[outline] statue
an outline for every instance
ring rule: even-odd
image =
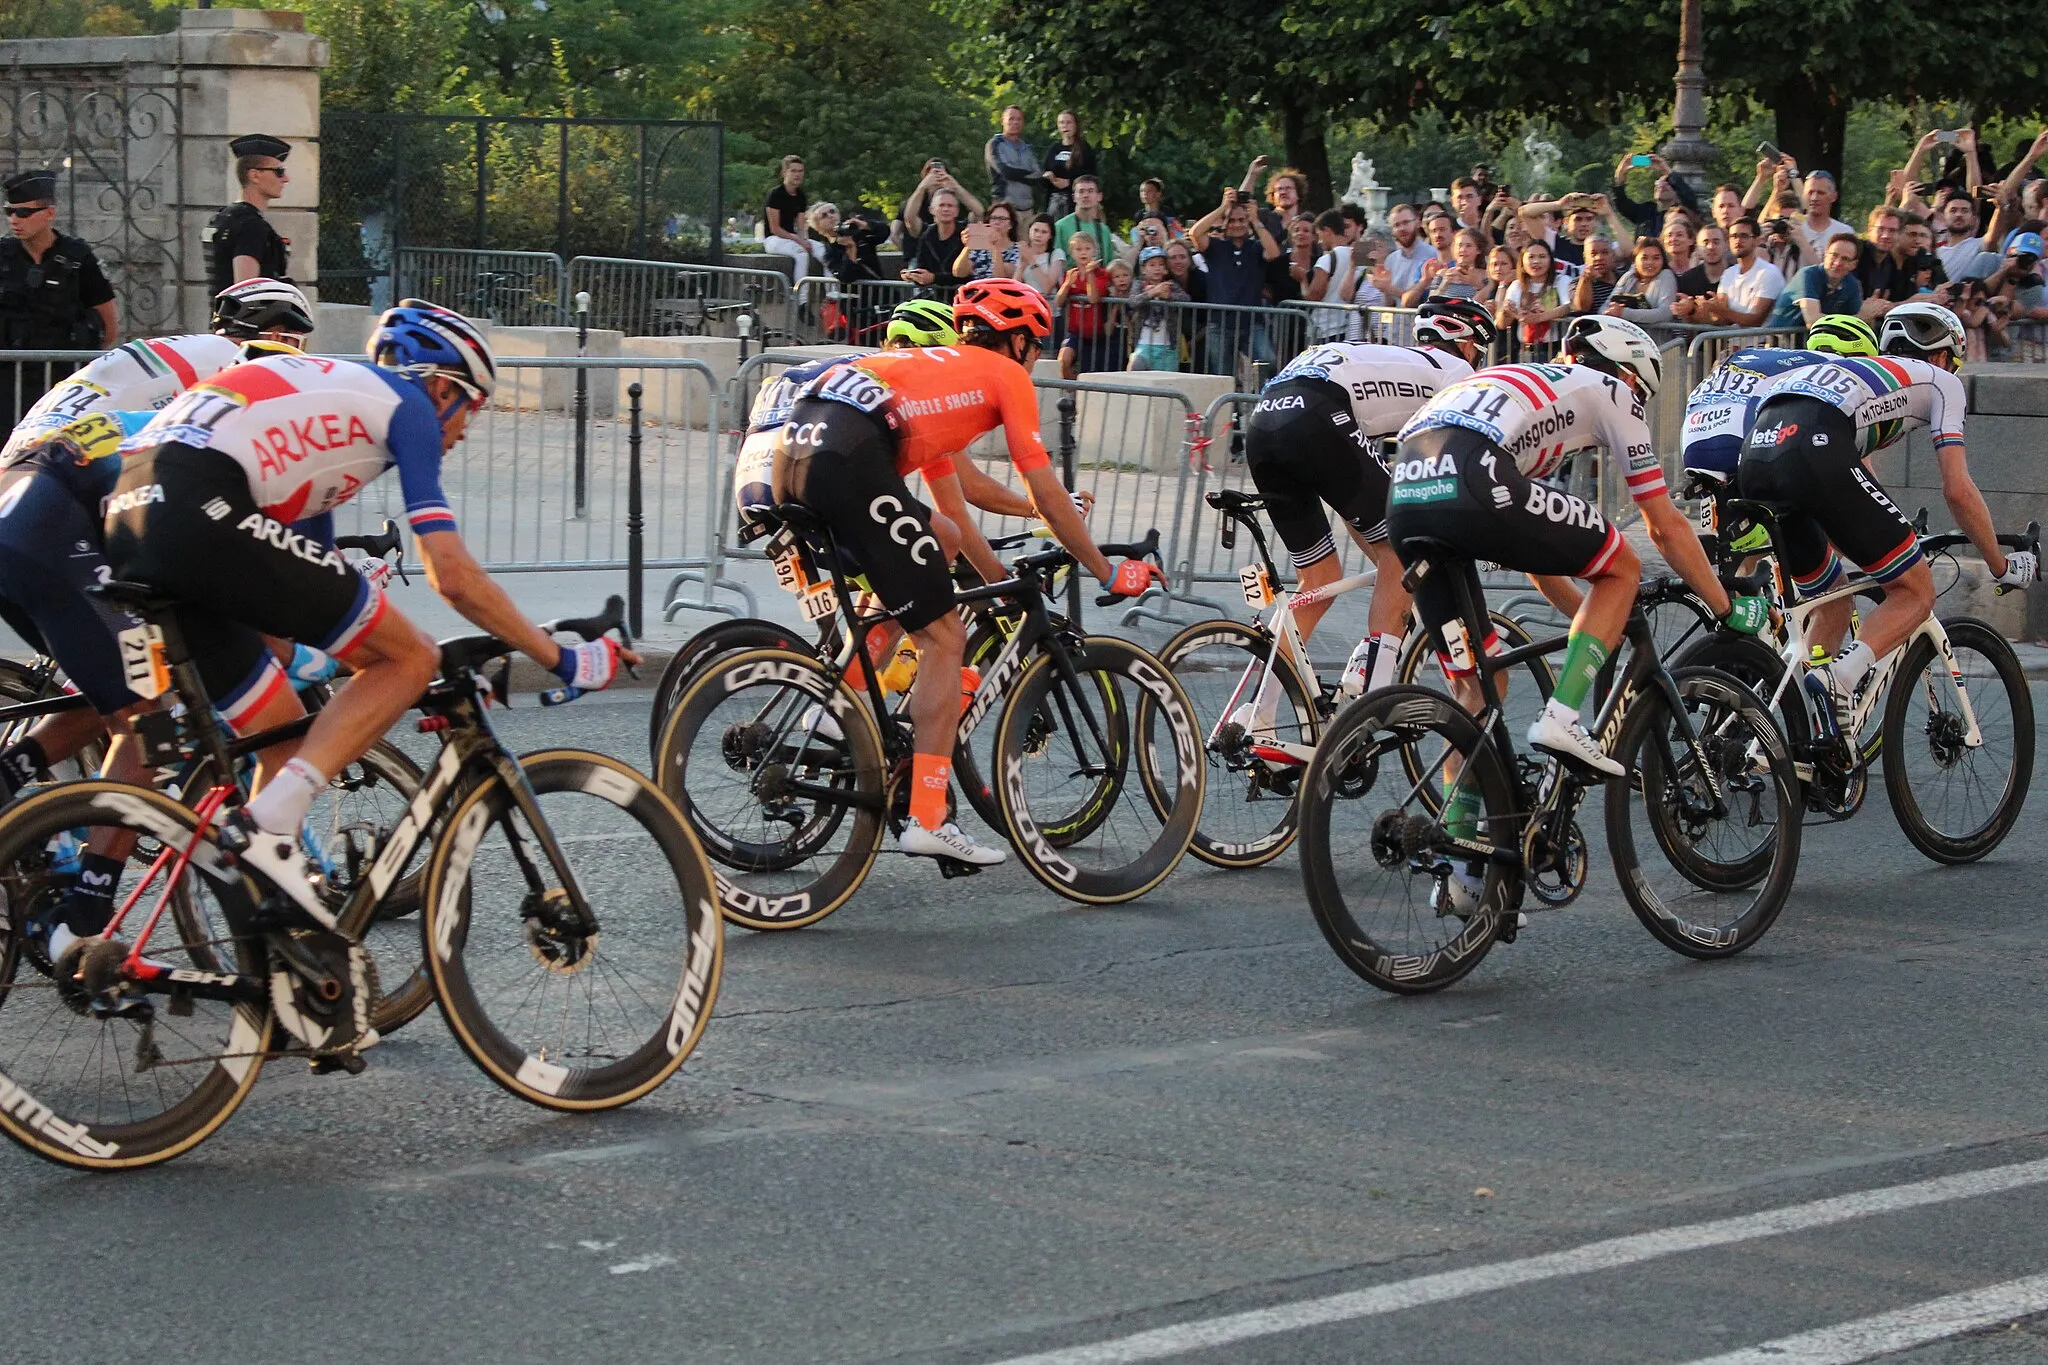
[[[1352,159],[1350,184],[1340,201],[1363,208],[1371,221],[1377,222],[1383,220],[1386,210],[1389,191],[1377,183],[1376,168],[1372,160],[1361,151],[1354,154]]]

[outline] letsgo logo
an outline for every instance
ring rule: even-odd
[[[1790,441],[1800,429],[1796,423],[1780,423],[1768,428],[1760,428],[1752,432],[1749,439],[1751,445],[1762,448],[1772,448]]]

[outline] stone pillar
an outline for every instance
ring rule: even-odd
[[[320,74],[330,58],[326,40],[307,33],[300,12],[250,9],[185,9],[174,34],[185,85],[180,133],[183,200],[179,207],[183,244],[184,318],[191,329],[202,330],[208,316],[208,285],[203,230],[216,211],[240,197],[227,140],[244,133],[267,132],[292,143],[288,192],[267,213],[272,224],[290,243],[291,279],[317,300]]]

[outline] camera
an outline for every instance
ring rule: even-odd
[[[1756,152],[1759,157],[1773,161],[1780,161],[1783,155],[1778,146],[1767,140],[1759,142],[1756,147]]]
[[[1934,269],[1940,263],[1937,254],[1931,251],[1923,251],[1915,254],[1908,263],[1907,268],[1910,273],[1917,273],[1921,271]]]
[[[1937,130],[1935,134],[1935,141],[1939,144],[1955,144],[1959,138],[1957,132],[1953,130]]]
[[[1646,296],[1634,293],[1615,293],[1609,296],[1608,303],[1632,309],[1642,309],[1648,306]]]
[[[1773,218],[1764,224],[1764,228],[1767,235],[1774,239],[1789,240],[1791,229],[1791,223],[1789,218]]]

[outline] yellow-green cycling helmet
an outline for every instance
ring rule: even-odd
[[[1844,314],[1828,314],[1818,319],[1809,331],[1804,349],[1830,355],[1874,357],[1878,354],[1877,336],[1871,327],[1858,316]]]
[[[959,339],[954,326],[953,311],[949,306],[933,299],[916,298],[905,301],[893,310],[886,332],[886,341],[893,345],[928,346],[953,346]]]

